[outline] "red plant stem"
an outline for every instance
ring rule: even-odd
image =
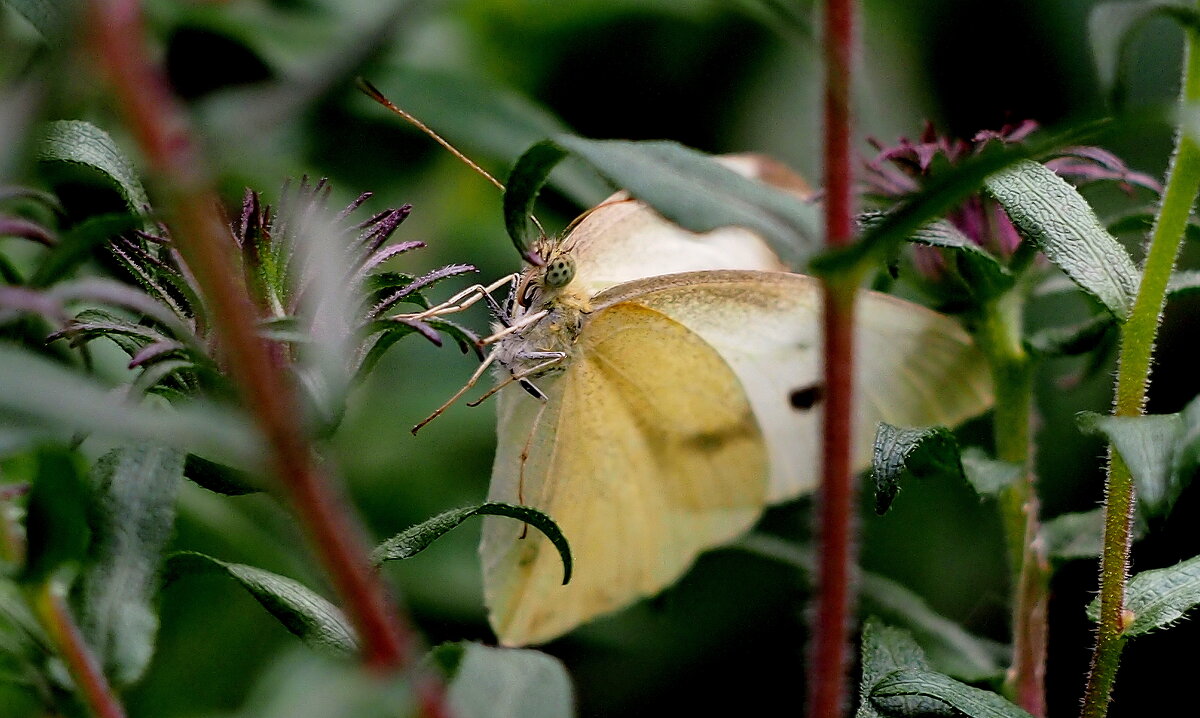
[[[824,285],[824,356],[826,400],[823,418],[823,475],[818,497],[819,544],[818,591],[808,678],[808,715],[812,718],[838,718],[847,708],[851,618],[855,602],[857,489],[851,463],[853,412],[854,313],[857,277],[826,278]],[[845,247],[853,240],[854,228],[850,92],[854,45],[854,0],[827,0],[824,33],[826,80],[824,122],[825,162],[825,230],[829,248]]]
[[[267,344],[257,335],[255,310],[231,258],[233,245],[229,229],[218,215],[218,201],[202,158],[191,138],[185,113],[169,89],[164,78],[146,55],[140,7],[136,0],[94,0],[90,5],[91,39],[116,95],[117,103],[165,193],[164,202],[174,229],[178,248],[201,286],[230,372],[271,451],[270,466],[293,505],[363,643],[364,663],[382,673],[414,666],[419,656],[419,641],[391,605],[384,584],[369,563],[364,531],[316,461],[298,419],[301,415],[294,391],[274,365]],[[427,716],[445,714],[440,687],[427,681],[421,695]]]
[[[63,599],[48,583],[36,587],[32,601],[40,621],[48,632],[90,712],[98,718],[125,718],[125,712],[112,690],[94,656],[88,648]]]

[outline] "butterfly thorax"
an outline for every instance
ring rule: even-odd
[[[502,339],[497,346],[497,361],[509,372],[515,375],[534,371],[528,375],[534,377],[564,369],[566,361],[548,362],[550,354],[559,353],[566,355],[570,353],[591,309],[587,295],[572,285],[573,268],[568,255],[557,253],[551,255],[545,266],[529,268],[520,278],[515,292],[517,299],[512,308],[509,324],[516,325],[537,313],[545,312],[545,315]],[[537,368],[547,364],[543,370]],[[498,325],[495,330],[504,329]]]

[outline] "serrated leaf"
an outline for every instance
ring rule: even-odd
[[[1139,503],[1150,515],[1163,515],[1169,511],[1181,488],[1175,471],[1176,449],[1185,433],[1184,420],[1180,414],[1127,417],[1107,416],[1084,411],[1077,419],[1083,432],[1105,436],[1120,455],[1134,478]]]
[[[207,555],[193,552],[181,552],[169,556],[164,574],[168,584],[188,575],[218,574],[227,575],[239,584],[289,631],[316,650],[335,655],[347,655],[357,653],[359,648],[354,630],[340,609],[322,596],[295,580],[248,565],[225,562]]]
[[[563,562],[564,570],[563,585],[569,582],[572,570],[572,558],[568,541],[554,521],[546,514],[534,508],[497,502],[487,502],[479,505],[447,511],[399,533],[381,544],[372,551],[371,559],[377,565],[389,560],[396,560],[409,558],[422,551],[443,535],[455,528],[468,518],[479,515],[504,516],[524,522],[542,532],[558,551]]]
[[[461,718],[569,718],[575,715],[573,689],[565,667],[555,658],[536,650],[491,647],[472,642],[439,645],[431,653],[431,659],[445,670],[448,678],[447,701],[452,714]]]
[[[1122,323],[1127,317],[1137,291],[1140,276],[1127,252],[1105,228],[1086,201],[1075,188],[1043,165],[1029,160],[1024,160],[986,178],[986,191],[999,202],[1022,234],[1036,243],[1045,255],[1084,290],[1095,297]]]
[[[961,462],[965,477],[980,496],[995,496],[1022,477],[1023,471],[1019,465],[990,458],[983,450],[977,447],[969,447],[961,452]]]
[[[950,430],[944,427],[928,427],[912,428],[898,427],[882,422],[877,427],[873,452],[873,476],[876,513],[880,515],[886,513],[900,489],[901,482],[905,477],[928,478],[952,475],[957,479],[964,475],[956,440]]]
[[[1156,16],[1169,17],[1184,26],[1200,29],[1200,14],[1192,7],[1188,7],[1172,1],[1154,0],[1147,2],[1140,0],[1136,2],[1110,2],[1097,5],[1092,8],[1088,20],[1089,37],[1093,58],[1101,85],[1110,93],[1114,105],[1119,106],[1123,103],[1127,82],[1123,61],[1134,33],[1142,24]]]
[[[1034,351],[1043,356],[1074,356],[1090,352],[1102,344],[1116,323],[1111,314],[1100,314],[1073,325],[1051,327],[1037,331],[1029,337],[1027,344]]]
[[[32,425],[95,433],[120,439],[161,443],[188,450],[213,460],[252,469],[259,468],[264,451],[257,430],[239,413],[232,409],[195,401],[157,409],[127,402],[98,383],[38,355],[10,346],[0,346],[0,418],[8,416]]]
[[[176,498],[184,466],[184,454],[178,450],[149,445],[118,448],[102,457],[94,468],[92,484],[96,499],[92,561],[81,577],[81,589],[77,611],[86,637],[110,680],[119,685],[130,685],[142,675],[153,653],[158,621],[153,602],[158,586],[158,574],[163,561],[163,552],[173,532]]]
[[[899,669],[907,667],[922,670],[933,670],[922,650],[910,634],[903,630],[887,626],[872,616],[866,620],[862,630],[861,647],[862,674],[859,689],[859,705],[855,718],[886,718],[877,711],[870,700],[871,691],[882,678]],[[899,712],[905,715],[937,715],[952,714],[952,710],[946,705],[934,700],[918,697],[906,702]]]
[[[24,580],[31,582],[44,582],[61,566],[82,563],[86,556],[91,534],[88,519],[91,495],[80,460],[74,452],[48,447],[38,451],[36,475],[29,494],[26,519],[27,555],[23,573]]]
[[[1007,659],[1008,649],[997,643],[973,635],[954,622],[935,612],[920,596],[893,580],[865,571],[861,580],[863,611],[905,628],[914,635],[934,666],[961,679],[970,681],[991,680],[1002,673],[1002,662]],[[729,546],[780,562],[799,570],[806,580],[811,578],[816,563],[811,551],[766,534],[750,534]]]
[[[135,167],[106,132],[93,124],[78,120],[61,120],[48,123],[37,148],[37,160],[46,163],[60,162],[97,172],[116,189],[134,214],[140,214],[146,211],[150,204]]]
[[[891,673],[876,683],[870,695],[870,700],[876,708],[885,713],[898,712],[911,700],[920,698],[937,700],[950,706],[971,718],[1031,718],[1030,714],[995,693],[971,687],[942,674],[905,668]]]
[[[722,165],[709,156],[676,143],[659,141],[639,142],[612,140],[591,140],[569,135],[561,135],[534,145],[521,156],[510,175],[504,198],[504,217],[509,234],[522,256],[526,255],[533,234],[529,218],[537,195],[552,169],[570,153],[586,161],[605,178],[655,209],[660,215],[692,232],[707,232],[724,226],[741,226],[758,233],[789,266],[797,267],[820,247],[821,234],[818,208],[783,191],[743,176]]]
[[[1125,608],[1133,614],[1133,619],[1123,634],[1131,637],[1172,626],[1200,602],[1200,555],[1170,567],[1139,572],[1130,579],[1126,589]],[[1089,618],[1096,622],[1099,615],[1099,598],[1090,603],[1087,610]]]

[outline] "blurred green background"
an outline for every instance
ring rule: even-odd
[[[517,155],[538,138],[566,129],[596,138],[670,138],[710,152],[760,151],[776,156],[819,184],[819,54],[809,4],[750,0],[457,0],[399,3],[320,0],[202,3],[147,2],[153,37],[174,83],[198,117],[232,205],[246,184],[272,195],[286,176],[329,177],[340,200],[372,190],[368,211],[411,202],[416,208],[396,237],[426,241],[430,248],[394,261],[395,268],[414,273],[454,261],[474,263],[487,282],[517,268],[517,257],[503,232],[498,191],[425,138],[356,92],[351,78],[359,72],[501,178]],[[651,714],[659,709],[714,714],[772,705],[802,706],[806,592],[800,576],[780,565],[727,550],[707,555],[678,586],[617,616],[598,621],[544,648],[564,661],[575,679],[582,715]],[[1104,109],[1085,35],[1089,2],[934,0],[907,3],[867,0],[862,20],[862,72],[858,88],[859,150],[868,155],[867,135],[886,141],[918,134],[926,120],[959,137],[1028,117],[1050,126]],[[385,537],[444,509],[481,501],[485,495],[494,440],[493,409],[457,406],[414,438],[408,429],[462,384],[475,362],[455,351],[412,341],[399,343],[365,385],[354,391],[345,424],[328,445],[375,537]],[[892,512],[880,519],[863,508],[863,564],[921,593],[935,609],[982,635],[1004,641],[1007,632],[1006,583],[997,519],[966,485],[919,484],[905,489]],[[127,696],[132,716],[199,717],[238,708],[261,670],[295,641],[247,596],[221,580],[194,579],[170,587],[163,596],[161,645],[147,678]],[[1103,447],[1074,429],[1073,413],[1109,407],[1111,357],[1080,381],[1081,362],[1052,361],[1042,373],[1038,462],[1046,517],[1095,507],[1102,496]],[[187,486],[175,544],[322,584],[287,514],[262,496],[225,498]],[[430,643],[459,639],[493,640],[484,621],[477,558],[478,523],[468,523],[417,558],[385,569]],[[1093,562],[1064,565],[1053,585],[1049,686],[1052,715],[1075,713],[1092,645],[1083,608],[1095,586]],[[1140,638],[1125,653],[1112,716],[1135,716],[1152,694],[1179,691],[1194,671],[1195,659],[1172,659],[1200,638],[1186,623],[1172,632]],[[1153,107],[1173,99],[1179,63],[1180,32],[1167,24],[1150,23],[1132,47],[1132,103]],[[1191,346],[1195,313],[1181,305],[1168,312],[1150,410],[1175,411],[1198,391]],[[121,139],[125,136],[79,53],[55,58],[43,117],[90,119]],[[1135,549],[1137,569],[1167,565],[1200,552],[1197,492],[1189,491],[1171,517]],[[539,213],[548,226],[560,227],[608,190],[580,167],[564,166]],[[1171,145],[1171,128],[1150,124],[1104,140],[1134,168],[1161,177]],[[0,12],[0,80],[11,87],[38,53],[28,28],[12,12]],[[810,501],[773,509],[764,523],[783,535],[806,536]],[[1030,322],[1040,326],[1083,309],[1046,300],[1032,306]],[[1102,217],[1129,206],[1123,195],[1094,194]],[[483,330],[487,317],[475,311],[463,321]]]

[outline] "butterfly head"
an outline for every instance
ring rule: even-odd
[[[544,308],[561,301],[576,276],[576,263],[571,253],[559,243],[546,241],[534,249],[538,255],[545,258],[541,265],[528,268],[520,278],[515,296],[518,305],[526,311]]]

